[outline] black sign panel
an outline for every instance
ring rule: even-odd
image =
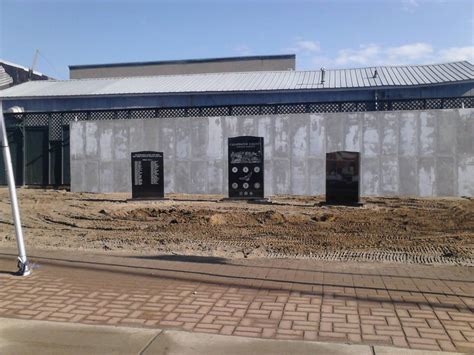
[[[360,156],[358,152],[336,151],[338,152],[326,153],[326,203],[333,204],[358,204],[360,195],[359,187],[360,185]]]
[[[132,192],[132,198],[145,199],[159,199],[164,197],[163,158],[163,152],[143,151],[141,152],[135,152],[131,153]]]
[[[229,198],[234,199],[264,199],[264,141],[263,137],[244,136],[228,138],[228,166]]]

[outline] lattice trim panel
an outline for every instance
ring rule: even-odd
[[[156,117],[161,118],[175,118],[184,117],[186,116],[185,109],[183,108],[165,108],[161,109],[157,109],[157,112]]]
[[[79,121],[86,120],[87,118],[87,113],[85,112],[68,112],[63,114],[63,125],[69,125],[69,123],[75,121]]]
[[[276,112],[276,107],[271,105],[264,105],[262,106],[261,107],[261,114],[264,115],[268,115],[275,114]]]
[[[202,110],[202,116],[208,117],[225,116],[229,116],[229,107],[224,107],[226,106],[222,107],[203,107]]]
[[[258,106],[235,106],[231,107],[231,115],[236,116],[245,116],[260,115],[260,107]]]
[[[341,108],[341,112],[357,112],[358,110],[358,104],[355,102],[343,102],[340,107]]]
[[[474,108],[474,97],[464,97],[462,98],[461,98],[463,105],[464,103],[464,108]]]
[[[474,106],[474,98],[472,97],[462,97],[458,98],[452,98],[444,99],[443,108],[447,109],[454,108],[473,108]]]
[[[430,99],[426,100],[425,108],[427,109],[442,109],[443,107],[443,100],[441,99]]]
[[[309,112],[314,113],[325,113],[336,112],[340,112],[339,105],[338,103],[318,103],[314,104],[310,104],[309,107]]]
[[[90,120],[110,120],[115,119],[115,112],[113,111],[91,111],[88,118]]]
[[[52,113],[50,117],[49,128],[49,140],[52,141],[62,141],[63,131],[62,125],[63,115],[62,113]]]
[[[291,114],[306,113],[307,111],[306,104],[295,104],[293,105],[278,105],[277,108],[277,113],[280,114]]]
[[[130,114],[130,118],[135,119],[148,119],[155,118],[157,114],[155,109],[147,109],[145,110],[131,110]]]
[[[129,119],[130,117],[130,110],[120,110],[116,111],[116,119]]]
[[[411,100],[407,101],[392,101],[391,111],[392,110],[421,110],[425,108],[425,101],[423,100]]]
[[[202,110],[198,107],[194,107],[192,108],[187,108],[185,112],[187,117],[198,117],[202,116],[201,111]]]
[[[32,114],[26,114],[24,117],[24,125],[30,127],[41,127],[48,126],[49,124],[49,114],[45,113],[36,113]]]

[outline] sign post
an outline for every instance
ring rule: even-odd
[[[3,112],[2,102],[0,99],[0,138],[7,180],[11,202],[12,212],[14,222],[18,252],[18,270],[17,274],[21,276],[26,276],[32,273],[26,254],[21,224],[20,215],[18,204],[14,177],[8,141]]]

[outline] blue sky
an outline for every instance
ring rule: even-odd
[[[0,58],[29,67],[38,48],[40,52],[36,70],[54,77],[64,79],[68,78],[68,65],[81,64],[221,57],[232,56],[295,53],[297,57],[297,69],[341,68],[418,63],[435,63],[466,59],[474,63],[474,29],[473,0],[351,0],[315,1],[225,0],[203,1],[177,0],[173,1],[69,0],[0,0]]]

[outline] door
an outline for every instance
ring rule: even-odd
[[[25,168],[26,172],[25,181],[26,185],[47,185],[48,183],[49,162],[48,155],[48,128],[46,127],[36,128],[27,128],[25,134]]]

